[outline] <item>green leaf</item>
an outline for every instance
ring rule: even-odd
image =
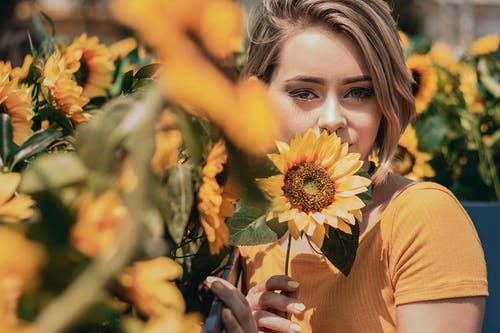
[[[55,122],[61,126],[63,130],[63,135],[67,135],[72,134],[74,130],[71,122],[63,112],[52,107],[48,106],[39,110],[39,114],[42,120],[48,119],[51,122]]]
[[[49,146],[53,142],[57,139],[62,136],[62,132],[58,130],[49,129],[38,131],[29,137],[22,145],[17,152],[13,155],[12,160],[9,164],[10,169],[12,170],[16,164],[33,156],[40,152]]]
[[[131,92],[133,92],[143,90],[145,90],[150,87],[150,85],[154,83],[155,81],[152,79],[148,78],[144,78],[138,80],[134,79],[131,89],[130,88]]]
[[[153,78],[153,76],[157,73],[161,66],[161,64],[155,63],[153,63],[145,66],[138,70],[138,72],[134,75],[134,79],[138,80],[142,79]]]
[[[169,171],[167,185],[170,195],[170,200],[169,204],[172,215],[168,221],[167,219],[167,228],[172,238],[176,243],[180,243],[184,235],[184,231],[189,219],[193,203],[194,195],[192,185],[192,171],[190,167],[184,164],[173,166]]]
[[[13,129],[12,124],[10,118],[8,114],[0,113],[0,151],[1,167],[4,167],[6,165],[10,155],[13,151],[17,150],[17,145],[13,141]]]
[[[336,228],[330,227],[327,228],[327,236],[325,236],[321,250],[328,260],[346,276],[349,274],[355,259],[359,240],[359,225],[357,222],[354,226],[349,225],[351,228],[352,234],[346,233]]]
[[[234,215],[227,220],[227,224],[230,232],[229,244],[234,245],[254,245],[272,242],[278,239],[276,232],[273,231],[265,221],[266,208],[262,203],[249,201],[245,197],[237,203]]]
[[[419,140],[419,149],[420,149],[426,152],[433,153],[437,151],[441,148],[442,143],[447,131],[447,120],[443,115],[439,114],[435,114],[425,118],[420,119],[415,125],[415,126]]]
[[[280,239],[288,230],[288,223],[280,223],[277,218],[274,218],[266,222],[268,226],[273,232],[275,232],[277,236],[277,239]]]
[[[123,77],[122,90],[123,93],[127,93],[131,92],[133,83],[133,71],[131,70],[127,72],[126,72]]]
[[[24,170],[20,185],[20,191],[25,193],[32,194],[48,190],[57,189],[62,187],[76,184],[84,181],[87,176],[87,170],[75,153],[61,153],[59,154],[52,154],[44,155],[36,159],[28,169]]]

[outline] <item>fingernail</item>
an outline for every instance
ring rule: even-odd
[[[288,286],[293,288],[297,288],[299,286],[299,282],[295,281],[288,281]]]
[[[223,287],[221,283],[217,281],[214,281],[211,286],[211,288],[217,291],[222,290]]]
[[[305,305],[301,303],[294,303],[293,306],[296,310],[301,311],[303,311],[305,309]]]
[[[208,276],[206,279],[207,282],[211,283],[217,280],[215,279],[217,278],[210,276]]]
[[[301,327],[297,324],[296,323],[292,323],[290,326],[290,329],[296,332],[300,332],[301,331]]]

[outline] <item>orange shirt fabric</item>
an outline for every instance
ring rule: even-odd
[[[290,254],[289,275],[301,284],[296,296],[307,308],[300,317],[292,316],[292,320],[300,324],[303,332],[387,332],[397,332],[396,306],[401,304],[441,299],[472,296],[488,296],[487,276],[483,250],[475,228],[467,213],[452,193],[441,185],[429,182],[414,183],[404,190],[389,204],[376,222],[360,236],[358,249],[352,270],[347,277],[320,255],[314,254]],[[284,275],[285,252],[278,243],[239,247],[247,290],[270,275]]]

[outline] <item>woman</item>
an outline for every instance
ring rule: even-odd
[[[262,80],[269,85],[269,99],[276,107],[284,135],[283,140],[288,141],[297,133],[304,133],[311,127],[318,135],[321,131],[334,132],[345,142],[349,142],[349,150],[360,154],[368,171],[368,157],[373,151],[378,155],[379,167],[371,174],[374,185],[372,202],[364,208],[359,247],[350,276],[344,276],[310,246],[305,237],[292,242],[290,277],[282,275],[288,236],[271,245],[240,247],[248,291],[246,296],[224,281],[211,277],[207,281],[213,292],[224,301],[223,321],[228,332],[256,332],[260,330],[293,332],[480,332],[487,291],[486,270],[482,248],[473,224],[455,197],[446,189],[434,183],[416,183],[389,172],[389,166],[396,149],[399,137],[414,115],[414,101],[411,91],[412,79],[406,68],[396,27],[387,4],[381,0],[263,0],[254,15],[248,59],[242,75],[250,80]]]

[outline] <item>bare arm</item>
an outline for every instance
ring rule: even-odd
[[[406,304],[397,307],[397,325],[399,333],[412,333],[416,332],[437,333],[445,333],[449,332],[460,333],[480,333],[481,331],[485,307],[485,297],[464,297],[460,298],[456,298]]]

